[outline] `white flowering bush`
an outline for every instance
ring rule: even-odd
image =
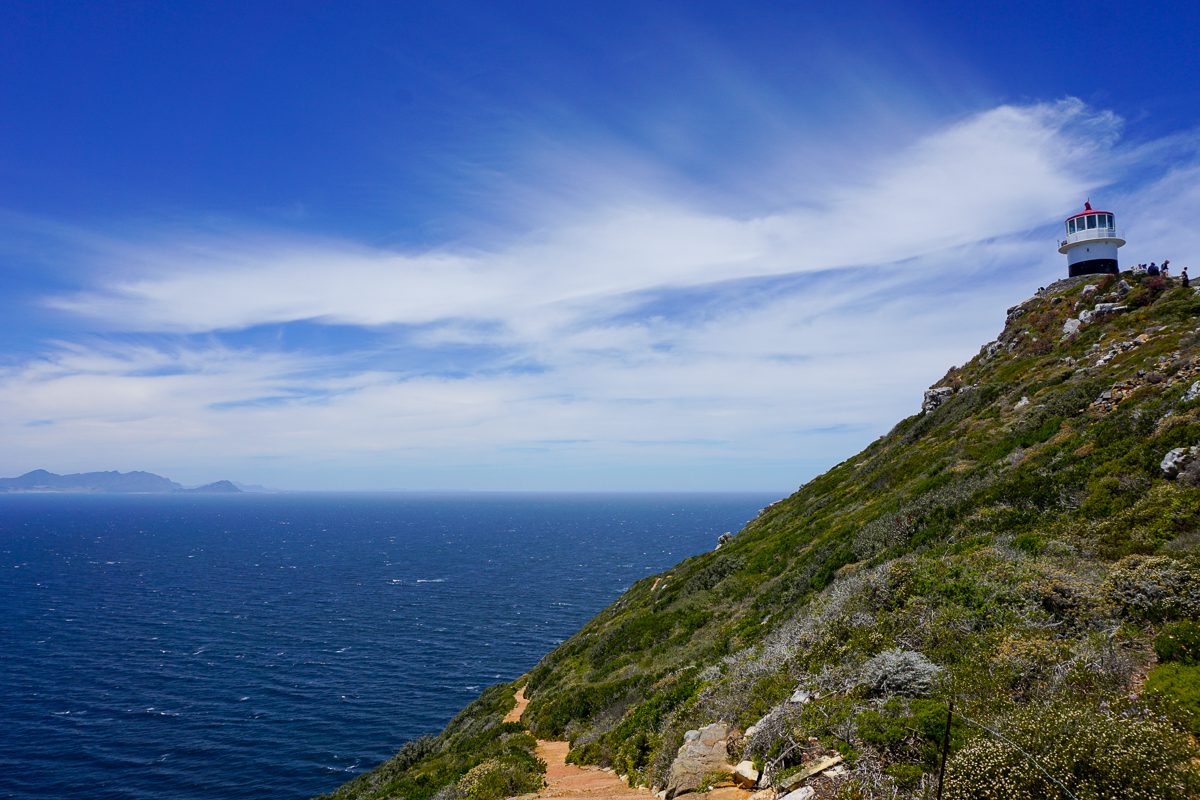
[[[1013,714],[997,728],[1010,742],[983,732],[953,756],[947,770],[946,800],[1065,800],[1069,798],[1057,781],[1080,800],[1185,800],[1200,790],[1200,773],[1190,759],[1196,755],[1187,738],[1165,723],[1154,719],[1125,716],[1081,706],[1027,707]]]

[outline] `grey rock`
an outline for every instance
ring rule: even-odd
[[[794,704],[803,704],[809,702],[812,698],[812,694],[809,690],[802,688],[797,688],[789,698],[788,702]]]
[[[727,724],[718,722],[685,732],[684,741],[671,765],[666,792],[667,800],[700,789],[702,780],[714,772],[732,773],[727,746],[730,730]]]
[[[925,391],[921,408],[923,413],[927,413],[936,409],[954,394],[954,388],[946,386],[940,386],[931,388]]]
[[[789,793],[783,796],[782,800],[811,800],[815,795],[815,791],[812,787],[806,786]]]
[[[1094,314],[1098,316],[1103,315],[1120,313],[1128,310],[1126,306],[1116,303],[1098,303],[1093,310]]]
[[[1194,400],[1200,399],[1200,380],[1199,380],[1191,384],[1191,385],[1182,398],[1182,402],[1190,402]]]
[[[1122,279],[1116,284],[1116,294],[1120,297],[1124,297],[1133,287],[1128,282]]]
[[[1014,409],[1020,409],[1030,404],[1030,399],[1026,396],[1022,396],[1018,402],[1014,405]]]
[[[1025,303],[1023,303],[1009,308],[1006,313],[1006,321],[1009,322],[1022,316],[1028,309]]]
[[[1078,319],[1081,324],[1090,324],[1094,319],[1096,315],[1092,310],[1085,309],[1080,311]]]
[[[1076,318],[1068,318],[1063,324],[1062,329],[1063,337],[1065,338],[1077,334],[1081,327],[1082,323],[1080,319]]]
[[[1090,284],[1092,285],[1085,286],[1081,292],[1081,295],[1085,297],[1089,296],[1095,293],[1099,288],[1094,284]]]
[[[1174,479],[1190,465],[1200,454],[1200,445],[1196,446],[1175,448],[1166,453],[1160,464],[1160,469],[1167,479]]]

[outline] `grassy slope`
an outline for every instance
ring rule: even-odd
[[[1163,624],[1200,613],[1200,490],[1189,479],[1167,481],[1158,466],[1171,448],[1200,443],[1200,400],[1182,404],[1181,396],[1200,375],[1200,296],[1154,279],[1133,280],[1126,313],[1100,318],[1062,341],[1062,322],[1111,292],[1115,280],[1098,278],[1055,287],[1014,310],[997,342],[938,383],[958,390],[936,410],[908,418],[863,451],[762,512],[728,544],[638,583],[539,664],[528,676],[528,725],[537,736],[570,738],[575,761],[612,765],[634,781],[660,787],[686,730],[720,718],[744,729],[768,715],[753,738],[731,742],[736,754],[769,762],[783,774],[795,767],[809,735],[844,752],[854,767],[846,796],[879,797],[920,790],[935,762],[937,729],[948,699],[971,720],[1007,729],[1014,738],[1052,723],[1021,716],[1032,709],[1060,709],[1055,725],[1104,732],[1106,714],[1124,713],[1123,721],[1165,712],[1177,729],[1194,728],[1195,666],[1163,665],[1174,672],[1150,683],[1185,687],[1131,702],[1154,663],[1153,638]],[[861,685],[865,661],[891,648],[919,652],[942,669],[928,699],[876,695]],[[343,797],[424,796],[486,756],[482,750],[421,785],[408,778],[384,784],[368,775],[344,787]],[[969,796],[972,764],[993,763],[979,755],[979,727],[955,727],[959,796]],[[1187,754],[1187,742],[1152,720],[1141,737],[1160,753]],[[820,699],[799,708],[783,703],[799,683]],[[400,769],[392,761],[379,769],[403,776],[426,769],[419,760]]]

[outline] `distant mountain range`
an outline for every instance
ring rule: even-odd
[[[188,488],[157,474],[141,471],[126,472],[110,471],[79,473],[60,475],[39,468],[15,478],[0,478],[0,492],[68,492],[91,493],[240,493],[241,489],[228,480],[221,480],[198,487]]]

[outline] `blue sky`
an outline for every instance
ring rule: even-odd
[[[966,4],[678,2],[210,3],[8,3],[0,7],[0,272],[0,472],[150,469],[189,483],[225,478],[296,489],[790,489],[861,448],[918,407],[922,390],[1000,331],[1005,309],[1066,272],[1053,243],[1060,221],[1088,199],[1115,212],[1129,242],[1122,259],[1190,264],[1200,245],[1200,8],[1193,4],[1040,3]]]

